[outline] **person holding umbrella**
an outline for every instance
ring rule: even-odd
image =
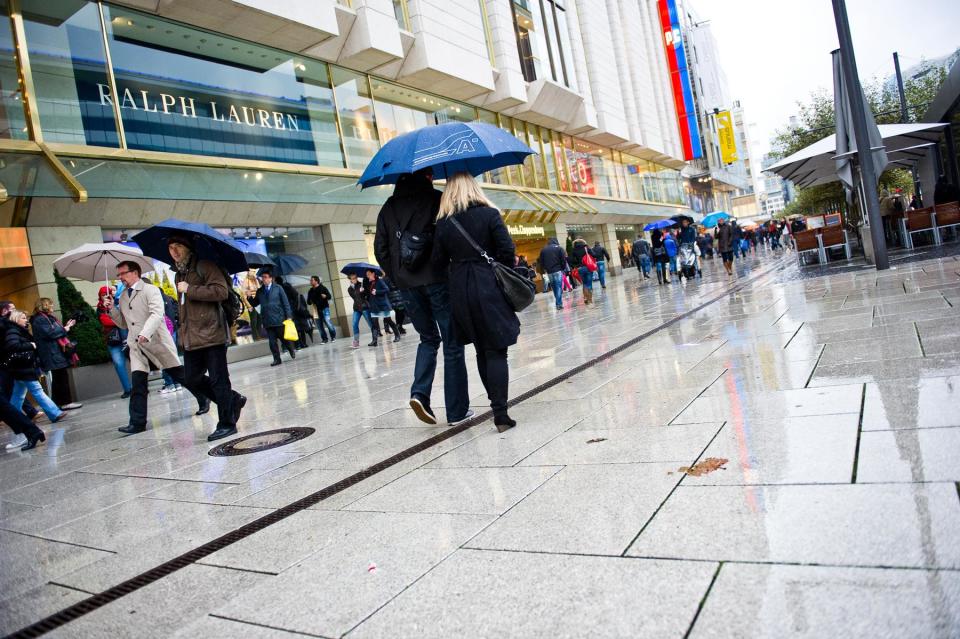
[[[733,266],[734,240],[734,230],[725,217],[719,219],[717,228],[715,232],[718,248],[722,258],[723,265],[729,277],[733,276],[732,264]]]
[[[268,336],[270,349],[273,356],[272,366],[276,366],[282,363],[280,355],[280,344],[284,345],[293,360],[296,356],[295,349],[293,342],[284,340],[284,331],[283,322],[292,318],[292,312],[287,294],[282,287],[274,282],[272,270],[265,268],[259,273],[262,285],[253,296],[248,296],[251,306],[259,306],[261,319]]]

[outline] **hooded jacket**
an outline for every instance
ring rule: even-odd
[[[573,265],[578,267],[582,265],[582,260],[589,250],[586,241],[582,239],[578,239],[574,241],[571,256]]]
[[[553,237],[548,240],[548,244],[541,250],[539,257],[539,264],[544,273],[550,274],[564,271],[566,266],[566,254],[563,248],[559,244],[558,239]]]
[[[431,247],[427,247],[423,262],[415,271],[400,264],[400,241],[398,234],[404,231],[416,234],[426,234],[432,237],[435,232],[435,221],[439,209],[442,193],[423,177],[407,174],[399,177],[393,194],[387,199],[378,215],[374,245],[374,251],[378,263],[396,287],[402,290],[446,281],[445,271],[437,267],[430,258]]]

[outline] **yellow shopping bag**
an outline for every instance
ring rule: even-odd
[[[292,320],[288,319],[283,322],[284,330],[283,336],[284,340],[291,341],[298,341],[299,338],[297,330]]]

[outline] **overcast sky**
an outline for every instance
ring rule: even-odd
[[[831,51],[838,46],[831,0],[694,0],[694,6],[703,19],[709,19],[718,44],[733,97],[742,101],[748,123],[755,123],[750,132],[755,152],[766,152],[775,130],[785,125],[790,115],[797,114],[796,101],[805,99],[818,86],[832,90]],[[893,72],[892,52],[898,50],[904,71],[923,58],[934,58],[952,52],[960,43],[960,0],[846,0],[861,82],[875,76],[883,77]]]

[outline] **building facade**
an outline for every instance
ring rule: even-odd
[[[792,182],[785,180],[775,173],[763,171],[763,192],[760,197],[762,215],[768,218],[778,216],[795,197],[795,188]],[[766,169],[779,161],[769,155],[764,155],[761,168]]]
[[[453,121],[482,121],[512,132],[536,151],[522,166],[501,169],[480,177],[511,230],[521,252],[533,261],[548,236],[567,237],[569,225],[581,236],[614,246],[618,238],[650,221],[690,210],[682,173],[684,161],[656,0],[284,0],[127,0],[107,3],[78,0],[0,0],[0,12],[9,17],[0,29],[0,135],[0,225],[17,251],[5,252],[0,265],[0,294],[28,308],[38,296],[54,297],[52,260],[83,242],[124,241],[140,229],[169,217],[204,221],[263,253],[297,253],[310,260],[304,274],[318,274],[333,284],[336,316],[345,317],[350,307],[339,270],[348,261],[371,261],[371,231],[389,187],[358,190],[355,180],[374,153],[391,138],[419,127]],[[95,285],[79,287],[93,301]]]

